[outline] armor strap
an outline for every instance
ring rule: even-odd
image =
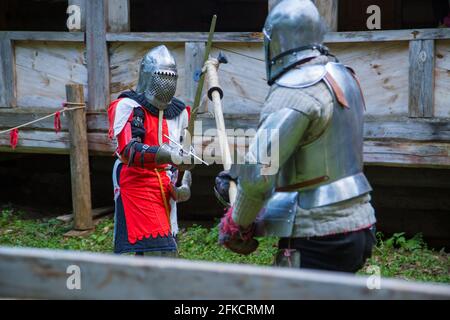
[[[286,56],[299,52],[307,50],[315,50],[319,52],[323,56],[329,56],[335,59],[336,62],[340,62],[339,61],[336,56],[330,53],[328,48],[321,44],[313,44],[311,45],[303,46],[291,49],[284,52],[278,55],[270,60],[270,64],[273,65],[275,64],[277,60],[284,58]],[[277,76],[268,81],[268,84],[271,85],[278,79],[283,75],[294,67],[306,63],[315,58],[318,58],[313,56],[297,61],[286,66],[283,69]]]
[[[359,79],[356,74],[356,73],[352,67],[346,66],[346,67],[350,72],[353,77],[357,83],[358,87],[360,91],[363,102],[365,112],[366,110],[366,104],[364,96]]]
[[[349,109],[349,104],[347,100],[343,91],[337,82],[329,72],[327,72],[325,76],[325,78],[331,87],[337,100],[342,107],[345,108]]]
[[[329,180],[329,176],[323,176],[314,179],[295,184],[283,187],[276,188],[276,192],[290,192],[299,190],[299,189],[320,184]]]
[[[286,56],[294,53],[303,51],[308,50],[315,50],[319,51],[322,55],[331,56],[335,58],[335,59],[337,58],[333,55],[329,53],[329,49],[325,46],[320,44],[313,44],[311,45],[303,46],[291,49],[284,52],[271,59],[271,63],[273,64],[278,60]]]

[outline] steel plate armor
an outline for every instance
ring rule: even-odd
[[[161,110],[165,110],[171,101],[176,91],[178,74],[175,59],[166,46],[160,45],[147,53],[142,60],[140,68],[138,84],[137,85],[136,92],[145,94],[145,96],[149,103]]]
[[[322,44],[326,28],[315,5],[309,0],[284,0],[275,6],[269,14],[267,18],[263,29],[267,80],[270,86],[279,77],[295,65],[307,59],[313,58],[323,54],[326,49]]]
[[[342,64],[329,62],[326,66],[326,70],[336,82],[342,90],[346,100],[350,107],[344,107],[334,98],[333,114],[327,127],[321,136],[298,149],[280,170],[277,181],[277,190],[298,190],[300,207],[307,209],[324,206],[350,199],[370,192],[371,188],[363,173],[363,123],[364,101],[357,83],[348,69]],[[335,96],[332,86],[326,78],[323,79]],[[284,81],[279,81],[279,86]]]

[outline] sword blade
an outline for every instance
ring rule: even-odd
[[[196,159],[200,161],[204,164],[208,166],[209,166],[209,164],[199,157],[192,152],[189,151],[189,152],[183,149],[182,145],[177,142],[168,136],[169,135],[164,134],[165,137],[170,141],[179,147],[183,152],[184,153],[188,155],[191,155]]]

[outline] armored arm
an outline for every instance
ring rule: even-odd
[[[152,146],[143,143],[145,137],[144,116],[144,111],[140,108],[135,108],[135,109],[131,118],[117,137],[118,143],[118,153],[121,159],[130,166],[136,165],[137,166],[144,167],[165,164],[171,164],[177,166],[182,163],[183,157],[181,150],[166,143],[159,146],[158,145]]]
[[[253,223],[265,202],[273,192],[275,181],[279,168],[285,164],[292,154],[298,147],[301,140],[310,123],[310,119],[305,113],[289,108],[284,108],[280,110],[270,114],[264,121],[258,129],[254,142],[250,146],[249,151],[246,157],[246,162],[251,164],[239,165],[234,164],[230,171],[231,178],[237,178],[238,184],[238,192],[232,215],[233,221],[244,229]]]

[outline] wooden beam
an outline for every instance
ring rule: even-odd
[[[108,32],[130,32],[130,0],[107,0],[107,13],[108,11],[107,20],[107,28]]]
[[[401,141],[377,140],[364,141],[364,163],[368,165],[402,167],[429,168],[450,168],[450,143]]]
[[[450,39],[450,28],[441,28],[439,29],[421,29],[399,30],[371,31],[345,32],[330,32],[325,35],[325,43],[379,42],[421,40],[428,40],[432,39],[441,40]],[[132,32],[125,32],[123,33],[106,33],[106,40],[109,42],[206,42],[208,34],[200,32],[150,32],[146,33]],[[53,32],[11,31],[0,31],[0,35],[6,35],[6,37],[12,40],[49,41],[74,42],[84,42],[84,33],[80,32]],[[261,32],[217,32],[215,35],[215,42],[236,43],[253,42],[262,43],[263,39]]]
[[[208,38],[208,33],[202,32],[134,32],[130,33],[107,33],[106,38],[108,42],[206,42]],[[214,42],[263,42],[263,36],[261,32],[217,32],[214,36]]]
[[[364,136],[366,140],[376,140],[430,142],[450,142],[450,119],[444,118],[434,118],[430,119],[420,118],[413,119],[406,117],[390,117],[386,118],[370,117],[366,117],[364,128]],[[11,109],[0,109],[0,130],[10,128],[36,119],[54,111],[53,109],[36,110],[32,108],[17,108]],[[259,120],[259,114],[225,114],[225,120],[227,128],[237,128],[246,130],[257,127]],[[87,123],[88,131],[101,133],[106,135],[108,128],[108,121],[106,112],[87,112]],[[47,119],[27,126],[25,130],[40,130],[54,132],[54,127],[53,118]],[[215,127],[214,119],[208,114],[203,114],[198,116],[198,120],[202,122],[202,127],[203,131],[210,129]],[[63,116],[61,120],[63,132],[68,130],[68,126],[67,117]]]
[[[85,31],[86,29],[86,0],[68,0],[68,3],[69,7],[74,5],[79,7],[80,9],[80,17],[81,19],[80,28],[78,29],[69,30],[72,32],[81,31]]]
[[[365,42],[376,42],[399,41],[439,39],[450,39],[450,29],[441,28],[439,29],[421,29],[399,30],[344,32],[330,32],[325,35],[325,43],[342,43]],[[132,33],[107,33],[106,38],[110,42],[206,42],[208,34],[200,32],[152,32],[144,33],[134,32]],[[217,32],[214,37],[215,43],[222,42],[230,42],[234,43],[249,42],[263,43],[263,36],[261,32]]]
[[[91,200],[91,194],[88,147],[86,120],[86,108],[73,110],[68,112],[68,117],[70,140],[70,155],[71,175],[72,197],[72,202],[74,217],[74,230],[88,230],[93,228]],[[68,84],[66,87],[67,103],[83,104],[84,100],[83,85]]]
[[[84,42],[84,32],[54,32],[50,31],[46,32],[36,31],[8,31],[6,32],[0,32],[0,35],[3,34],[8,38],[12,40],[27,41],[45,41],[68,42]]]
[[[377,299],[395,300],[400,299],[450,299],[450,285],[432,284],[382,278],[379,290],[369,290],[368,285],[368,277],[329,272],[230,264],[187,261],[189,260],[148,257],[141,258],[92,253],[20,248],[0,248],[0,297],[48,299],[179,299],[216,300],[241,299],[250,300],[283,299]],[[67,271],[69,266],[77,266],[79,270],[80,290],[69,290],[67,286],[71,273]],[[183,286],[173,286],[177,283],[183,283]]]
[[[15,65],[14,50],[12,42],[5,34],[0,34],[0,98],[0,107],[12,107],[16,106],[16,102]]]
[[[338,31],[338,0],[313,0],[313,1],[318,9],[319,12],[322,17],[327,25],[329,31],[336,32]]]
[[[200,71],[203,66],[203,60],[205,52],[205,42],[186,42],[185,45],[185,98],[187,104],[192,105],[194,101],[197,87],[197,83],[194,79],[195,72]],[[201,110],[198,112],[202,112]]]
[[[434,107],[434,88],[435,56],[435,40],[416,40],[410,41],[409,52],[409,59],[410,63],[409,70],[409,113],[410,117],[433,117]]]
[[[88,107],[92,110],[105,110],[109,104],[110,96],[110,81],[109,58],[106,40],[106,11],[105,0],[92,0],[87,2],[87,7],[86,46],[87,56],[88,78]]]

